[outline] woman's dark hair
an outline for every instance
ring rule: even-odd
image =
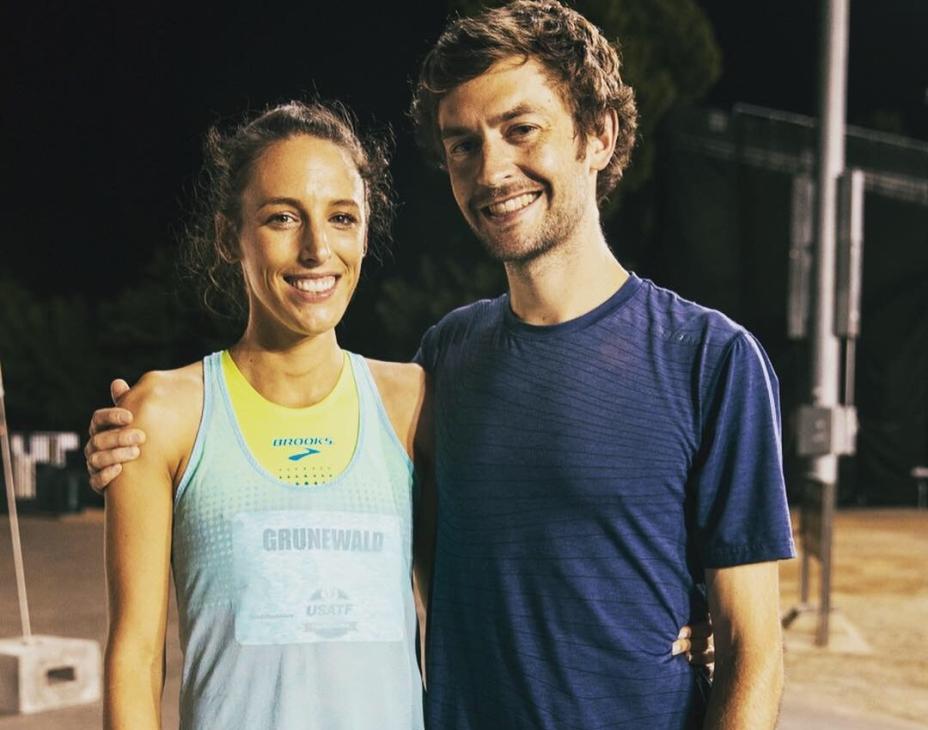
[[[616,111],[619,127],[615,151],[609,163],[597,176],[597,199],[601,201],[615,188],[629,162],[637,127],[637,112],[633,90],[621,80],[618,51],[594,25],[577,12],[554,0],[517,0],[502,7],[486,10],[475,17],[461,18],[450,24],[424,59],[410,111],[419,145],[428,158],[440,167],[444,167],[444,152],[438,127],[438,106],[443,97],[458,86],[486,72],[492,65],[506,58],[520,57],[540,61],[573,116],[575,128],[581,139],[602,130],[604,115],[610,110]]]
[[[224,131],[215,126],[207,132],[204,147],[204,162],[197,188],[193,221],[186,231],[186,265],[189,272],[201,285],[203,303],[214,314],[239,316],[244,312],[246,299],[240,266],[237,262],[237,239],[241,224],[241,196],[249,181],[254,163],[273,144],[301,134],[333,142],[347,151],[356,165],[365,187],[370,252],[376,258],[389,241],[394,205],[392,186],[388,166],[392,140],[390,133],[361,135],[358,131],[355,117],[343,103],[317,101],[293,101],[272,107],[258,114],[249,115],[230,130]]]

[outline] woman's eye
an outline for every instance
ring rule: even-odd
[[[275,213],[269,217],[268,222],[274,224],[280,224],[287,225],[299,222],[297,217],[290,213],[286,212],[282,212],[280,213]]]
[[[334,214],[331,220],[337,225],[342,226],[351,226],[357,223],[357,218],[350,214],[344,213]]]

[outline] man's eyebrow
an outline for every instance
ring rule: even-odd
[[[536,108],[526,103],[520,103],[514,107],[488,119],[487,122],[490,126],[495,126],[523,115],[537,112]],[[442,140],[453,137],[465,136],[472,132],[469,128],[458,126],[452,126],[441,129],[440,135]]]
[[[496,125],[523,115],[537,112],[537,109],[529,104],[525,103],[521,103],[511,109],[504,112],[493,117],[488,120],[491,125]]]

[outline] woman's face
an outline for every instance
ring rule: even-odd
[[[242,194],[239,252],[249,303],[249,326],[260,326],[265,333],[291,333],[299,337],[314,336],[332,330],[341,319],[356,287],[366,246],[367,215],[364,184],[350,154],[335,143],[305,134],[273,143],[254,163],[250,180]]]

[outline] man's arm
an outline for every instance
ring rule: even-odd
[[[761,730],[775,728],[783,686],[783,661],[779,611],[778,562],[761,562],[705,571],[715,641],[715,677],[704,727],[708,730]]]
[[[434,469],[434,436],[432,415],[431,378],[426,376],[424,398],[417,425],[414,446],[414,457],[417,491],[414,518],[413,564],[414,568],[413,575],[416,606],[419,623],[421,655],[420,664],[424,683],[426,679],[425,653],[427,637],[427,613],[434,558],[437,504],[437,496]]]

